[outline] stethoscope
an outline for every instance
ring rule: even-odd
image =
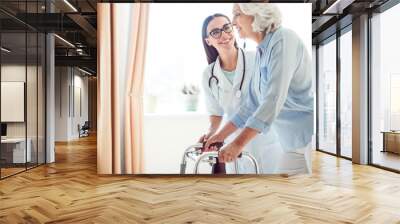
[[[242,77],[240,85],[238,90],[236,91],[235,96],[238,98],[242,97],[241,96],[241,92],[245,76],[246,64],[245,55],[243,49],[240,49],[242,54],[243,62],[243,66]],[[211,83],[214,78],[216,81],[217,86],[219,82],[219,81],[217,77],[214,75],[214,71],[215,63],[214,63],[211,70],[211,75],[208,82],[210,90],[211,88]]]

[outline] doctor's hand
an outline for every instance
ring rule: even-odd
[[[228,122],[220,131],[209,138],[206,143],[204,149],[204,151],[216,151],[219,149],[216,147],[210,147],[211,144],[216,143],[223,143],[226,138],[230,135],[237,130],[237,128],[232,122]]]
[[[208,133],[203,135],[199,138],[198,143],[202,143],[207,141],[215,132],[210,132]]]
[[[206,142],[204,149],[205,152],[212,151],[216,151],[219,149],[215,146],[211,146],[211,147],[209,146],[213,143],[224,142],[225,138],[221,135],[218,133],[216,134],[215,134],[210,137],[209,138]]]
[[[244,147],[241,145],[237,144],[234,142],[233,142],[223,147],[219,153],[218,160],[222,163],[232,162],[236,160],[239,155],[243,150]]]

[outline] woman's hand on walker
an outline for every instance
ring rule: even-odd
[[[206,142],[214,133],[215,132],[210,132],[208,133],[203,135],[199,138],[198,142],[201,143]]]
[[[206,142],[204,149],[205,152],[212,151],[216,151],[219,149],[215,146],[210,146],[211,144],[220,142],[224,142],[224,138],[219,134],[217,134],[219,133],[215,134],[208,138],[208,140]]]
[[[235,143],[236,142],[232,142],[221,149],[221,150],[218,157],[219,161],[223,163],[232,162],[236,160],[239,155],[242,151],[243,150],[243,146],[240,145]]]

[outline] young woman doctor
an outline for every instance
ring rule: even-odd
[[[228,17],[222,14],[215,14],[206,18],[203,24],[202,31],[202,38],[207,58],[208,64],[203,74],[203,80],[202,85],[204,90],[206,102],[206,107],[210,116],[210,125],[208,133],[202,136],[199,141],[202,142],[207,141],[210,136],[215,134],[223,121],[233,115],[244,99],[246,99],[250,80],[253,72],[255,53],[246,51],[237,47],[232,25]],[[244,150],[250,152],[257,160],[259,164],[260,172],[264,173],[266,172],[270,173],[275,161],[271,156],[265,155],[264,151],[265,147],[272,149],[279,146],[274,132],[271,132],[267,135],[253,139]],[[247,160],[237,159],[238,173],[255,173],[254,167]],[[226,173],[234,173],[234,163],[226,163]],[[228,144],[229,139],[225,140]]]

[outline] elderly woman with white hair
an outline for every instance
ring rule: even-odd
[[[282,151],[277,155],[273,151],[276,164],[273,173],[295,174],[300,173],[311,173],[311,144],[313,129],[313,106],[314,100],[312,90],[311,58],[300,38],[291,30],[281,27],[281,13],[274,4],[266,3],[240,3],[233,6],[233,24],[238,30],[240,37],[252,39],[258,44],[256,53],[255,66],[246,102],[241,105],[237,112],[221,130],[209,138],[206,145],[206,150],[217,150],[209,145],[213,143],[223,141],[238,128],[243,128],[240,134],[230,143],[222,148],[220,154],[220,161],[227,162],[234,161],[249,141],[259,134],[266,134],[273,128],[278,136]],[[268,147],[265,147],[265,157],[269,156]]]

